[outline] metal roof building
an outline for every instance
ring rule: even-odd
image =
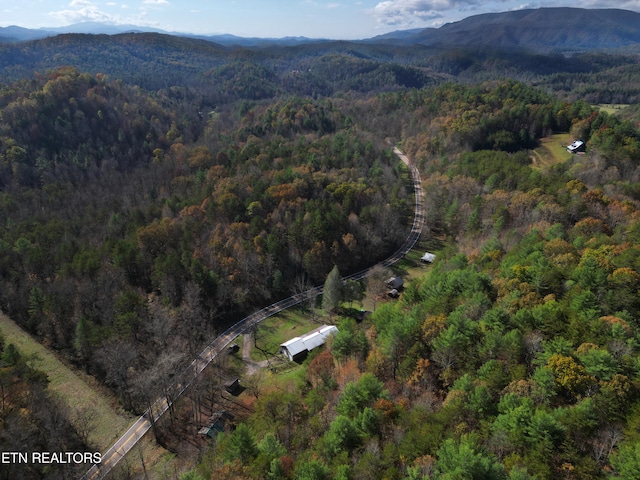
[[[432,263],[435,259],[435,254],[431,254],[433,253],[426,252],[421,258],[420,260],[425,263]]]
[[[584,142],[580,140],[575,140],[571,145],[567,146],[567,150],[571,153],[576,153],[584,151],[585,147],[585,146]]]
[[[315,348],[324,344],[329,335],[332,335],[338,332],[337,326],[324,325],[302,336],[291,339],[280,345],[280,349],[281,353],[287,356],[292,361],[297,356],[307,352]]]

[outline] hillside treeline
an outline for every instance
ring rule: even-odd
[[[469,84],[509,78],[541,87],[571,101],[582,100],[594,103],[638,103],[638,69],[636,55],[617,53],[578,53],[567,55],[492,47],[427,47],[420,45],[396,45],[373,41],[357,42],[336,41],[316,42],[295,46],[229,47],[204,40],[149,33],[128,33],[113,36],[69,34],[21,43],[0,44],[0,77],[5,83],[32,78],[38,73],[70,66],[95,75],[102,73],[151,91],[181,87],[195,88],[206,97],[206,104],[212,106],[242,100],[273,99],[282,95],[324,96],[351,95],[361,96],[431,86],[451,81]]]

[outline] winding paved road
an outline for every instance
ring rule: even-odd
[[[323,286],[318,286],[306,291],[282,300],[255,312],[235,324],[219,336],[210,344],[201,353],[177,378],[173,386],[168,389],[170,393],[157,399],[111,448],[102,455],[102,463],[94,465],[82,476],[80,480],[96,480],[104,478],[151,428],[152,424],[151,419],[156,421],[168,410],[170,405],[194,382],[202,371],[233,341],[240,335],[251,331],[252,327],[273,315],[322,294]],[[420,237],[424,223],[425,215],[424,195],[419,171],[400,150],[394,147],[394,152],[408,167],[414,187],[415,204],[413,225],[409,234],[402,246],[392,255],[385,260],[369,268],[343,278],[343,280],[359,280],[367,277],[378,267],[386,268],[403,258],[413,247]]]

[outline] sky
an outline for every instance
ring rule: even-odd
[[[128,0],[0,0],[0,27],[15,25],[28,28],[60,27],[82,22],[95,21],[111,24],[135,25],[157,28],[171,32],[203,34],[230,34],[247,37],[279,38],[289,36],[299,36],[347,40],[367,38],[397,30],[436,27],[477,14],[532,8],[566,6],[588,8],[616,8],[640,11],[640,0],[583,0],[581,2],[554,0],[430,0]]]

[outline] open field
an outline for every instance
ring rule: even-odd
[[[534,167],[543,169],[559,163],[565,162],[571,158],[571,154],[566,149],[566,145],[570,144],[575,140],[571,134],[567,133],[557,134],[541,139],[540,146],[533,151],[533,159]]]
[[[618,114],[623,110],[629,106],[628,104],[600,104],[595,106],[600,109],[600,110],[610,114],[610,115],[614,115]]]
[[[56,356],[36,341],[7,316],[0,314],[0,330],[4,336],[6,344],[13,343],[23,356],[32,358],[30,364],[47,375],[50,382],[49,389],[59,395],[67,404],[73,413],[85,407],[95,413],[95,427],[89,436],[89,442],[100,451],[106,450],[121,433],[126,430],[133,421],[133,417],[127,414],[118,407],[116,402],[109,393],[99,386],[93,378],[81,372],[75,371],[66,365]]]

